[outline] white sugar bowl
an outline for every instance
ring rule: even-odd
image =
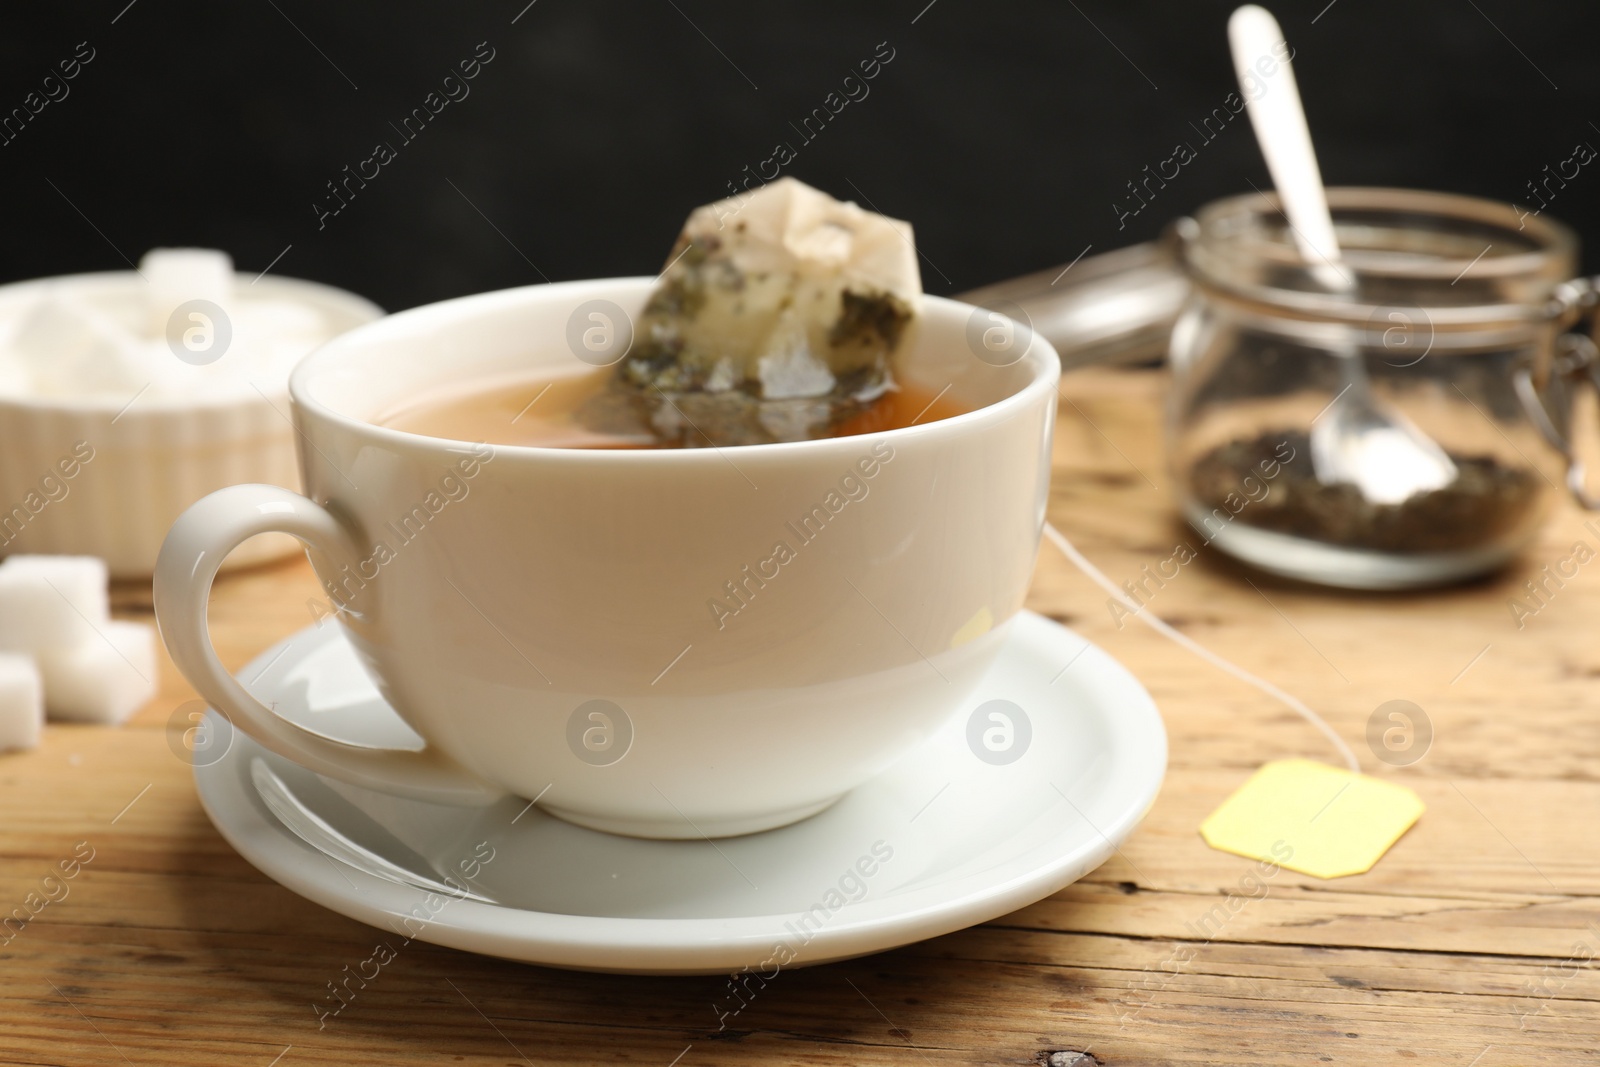
[[[169,526],[192,502],[230,484],[259,482],[300,489],[286,378],[294,363],[328,339],[384,313],[368,300],[337,288],[297,279],[235,274],[225,254],[200,250],[158,250],[146,256],[140,270],[61,276],[0,286],[0,555],[19,553],[90,555],[104,559],[114,578],[148,578]],[[271,534],[252,539],[230,554],[225,567],[247,566],[285,555],[300,547],[291,536]]]

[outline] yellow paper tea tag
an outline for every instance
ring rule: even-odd
[[[1309,760],[1293,759],[1268,762],[1209,816],[1200,828],[1202,836],[1211,848],[1274,863],[1298,872],[1326,879],[1367,872],[1424,812],[1424,804],[1412,790],[1400,785]]]

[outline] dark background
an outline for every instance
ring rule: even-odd
[[[1176,213],[1269,180],[1243,116],[1206,144],[1192,128],[1233,90],[1224,30],[1231,3],[954,0],[795,4],[676,0],[360,4],[281,0],[106,2],[6,13],[0,26],[0,114],[16,106],[85,40],[95,53],[60,101],[46,105],[0,152],[5,220],[0,279],[122,267],[155,244],[223,247],[244,270],[273,270],[351,288],[393,309],[479,290],[590,276],[654,273],[691,206],[726,195],[728,184],[786,140],[798,151],[785,173],[915,223],[929,292],[950,293],[1153,237]],[[1595,7],[1480,0],[1396,4],[1371,0],[1274,4],[1288,37],[1328,183],[1431,187],[1514,201],[1584,140],[1600,147]],[[410,145],[391,128],[485,41],[495,52],[461,101],[447,105]],[[1582,170],[1548,207],[1586,238],[1588,270],[1600,268],[1600,162]],[[808,144],[792,128],[883,43],[895,53],[861,101],[849,104]],[[1199,153],[1147,208],[1120,226],[1114,203],[1183,139]],[[314,204],[382,139],[398,157],[320,229]]]

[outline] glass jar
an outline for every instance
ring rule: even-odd
[[[1565,226],[1506,204],[1443,193],[1346,187],[1327,191],[1350,289],[1332,294],[1301,259],[1275,195],[1255,194],[1217,201],[1174,224],[1169,235],[1193,290],[1170,339],[1172,380],[1167,418],[1169,460],[1183,515],[1207,543],[1269,572],[1328,585],[1366,589],[1395,589],[1448,583],[1490,570],[1506,562],[1536,533],[1568,474],[1581,491],[1582,471],[1568,444],[1573,381],[1595,373],[1590,340],[1566,333],[1595,302],[1595,286],[1574,281],[1578,240]],[[1449,483],[1393,503],[1370,499],[1361,487],[1318,472],[1310,444],[1313,427],[1351,386],[1351,358],[1360,360],[1378,409],[1412,425],[1443,448],[1456,469]]]

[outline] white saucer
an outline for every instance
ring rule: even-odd
[[[816,816],[776,831],[711,841],[646,841],[579,828],[512,799],[486,809],[457,809],[404,800],[329,781],[271,754],[211,716],[216,760],[195,759],[199,798],[219,831],[249,862],[293,891],[336,912],[390,931],[383,939],[396,952],[408,938],[549,966],[629,973],[689,974],[808,965],[881,951],[999,917],[1057,891],[1100,865],[1137,825],[1156,797],[1166,767],[1166,736],[1159,714],[1145,689],[1109,655],[1056,623],[1026,612],[1017,618],[998,660],[958,717],[901,762]],[[281,714],[330,737],[365,745],[420,747],[421,741],[380,698],[335,624],[301,631],[256,659],[239,678]],[[1005,750],[1003,728],[978,708],[995,699],[1012,702],[1012,748]]]

